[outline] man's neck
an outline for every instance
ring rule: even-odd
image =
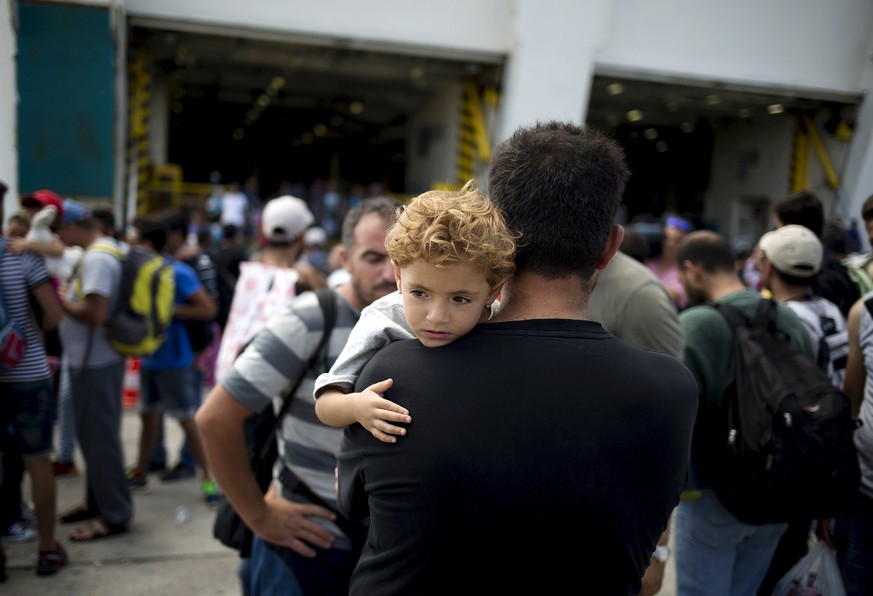
[[[803,286],[791,285],[780,282],[778,279],[774,279],[768,286],[774,298],[778,302],[784,302],[792,300],[803,301],[809,301],[812,297],[811,288],[808,286]]]
[[[257,256],[257,260],[264,264],[279,267],[293,267],[298,260],[300,251],[298,244],[293,244],[286,246],[269,246],[264,248]]]
[[[707,285],[704,291],[710,301],[715,301],[728,294],[749,289],[736,275],[727,273],[718,273],[709,277]]]
[[[520,273],[505,284],[501,300],[501,309],[490,321],[495,322],[559,318],[563,319],[588,320],[588,302],[592,284],[590,279],[584,279],[580,276],[565,277],[558,279],[549,279],[533,273]]]
[[[84,244],[84,248],[88,248],[98,241],[104,238],[104,234],[99,231],[95,231],[88,235],[86,239],[86,243]]]

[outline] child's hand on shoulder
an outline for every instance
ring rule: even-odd
[[[389,443],[397,443],[397,436],[404,436],[408,430],[404,427],[397,424],[409,424],[412,420],[407,409],[383,397],[383,393],[393,385],[393,379],[388,379],[371,385],[361,392],[354,395],[355,399],[355,417],[358,422],[374,435],[378,440]]]
[[[7,239],[7,243],[8,249],[12,254],[19,255],[26,251],[28,248],[28,242],[25,238],[21,237],[11,237]]]

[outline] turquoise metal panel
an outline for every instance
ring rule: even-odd
[[[20,99],[18,110],[19,171],[20,191],[24,193],[40,188],[51,188],[63,196],[112,197],[114,166],[115,88],[115,69],[116,49],[107,8],[21,1],[19,5],[19,24],[17,70],[17,82]]]

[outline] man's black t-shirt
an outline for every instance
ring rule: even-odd
[[[631,347],[589,321],[541,320],[484,324],[449,346],[427,349],[416,340],[396,342],[379,351],[358,378],[358,389],[391,376],[395,383],[385,396],[409,408],[413,421],[396,445],[379,442],[359,424],[347,428],[339,458],[339,501],[346,514],[372,517],[368,541],[353,577],[351,594],[427,594],[567,591],[596,594],[638,594],[650,556],[685,485],[698,393],[693,376],[676,358]]]

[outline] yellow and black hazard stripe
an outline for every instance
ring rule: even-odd
[[[463,184],[475,176],[475,165],[487,163],[490,159],[490,143],[481,101],[483,101],[478,87],[473,77],[466,77],[463,86],[456,166],[456,183]],[[485,90],[484,97],[487,104],[493,107],[497,101],[496,92]]]
[[[128,149],[128,176],[135,172],[136,177],[137,213],[141,214],[151,210],[149,189],[150,175],[150,162],[148,150],[150,115],[150,77],[145,47],[138,47],[128,65],[128,107],[129,126]]]
[[[792,192],[808,189],[808,185],[810,145],[814,148],[830,188],[835,189],[840,188],[840,179],[834,168],[821,139],[816,129],[815,124],[808,114],[802,112],[797,118],[792,148],[791,168],[789,186]]]

